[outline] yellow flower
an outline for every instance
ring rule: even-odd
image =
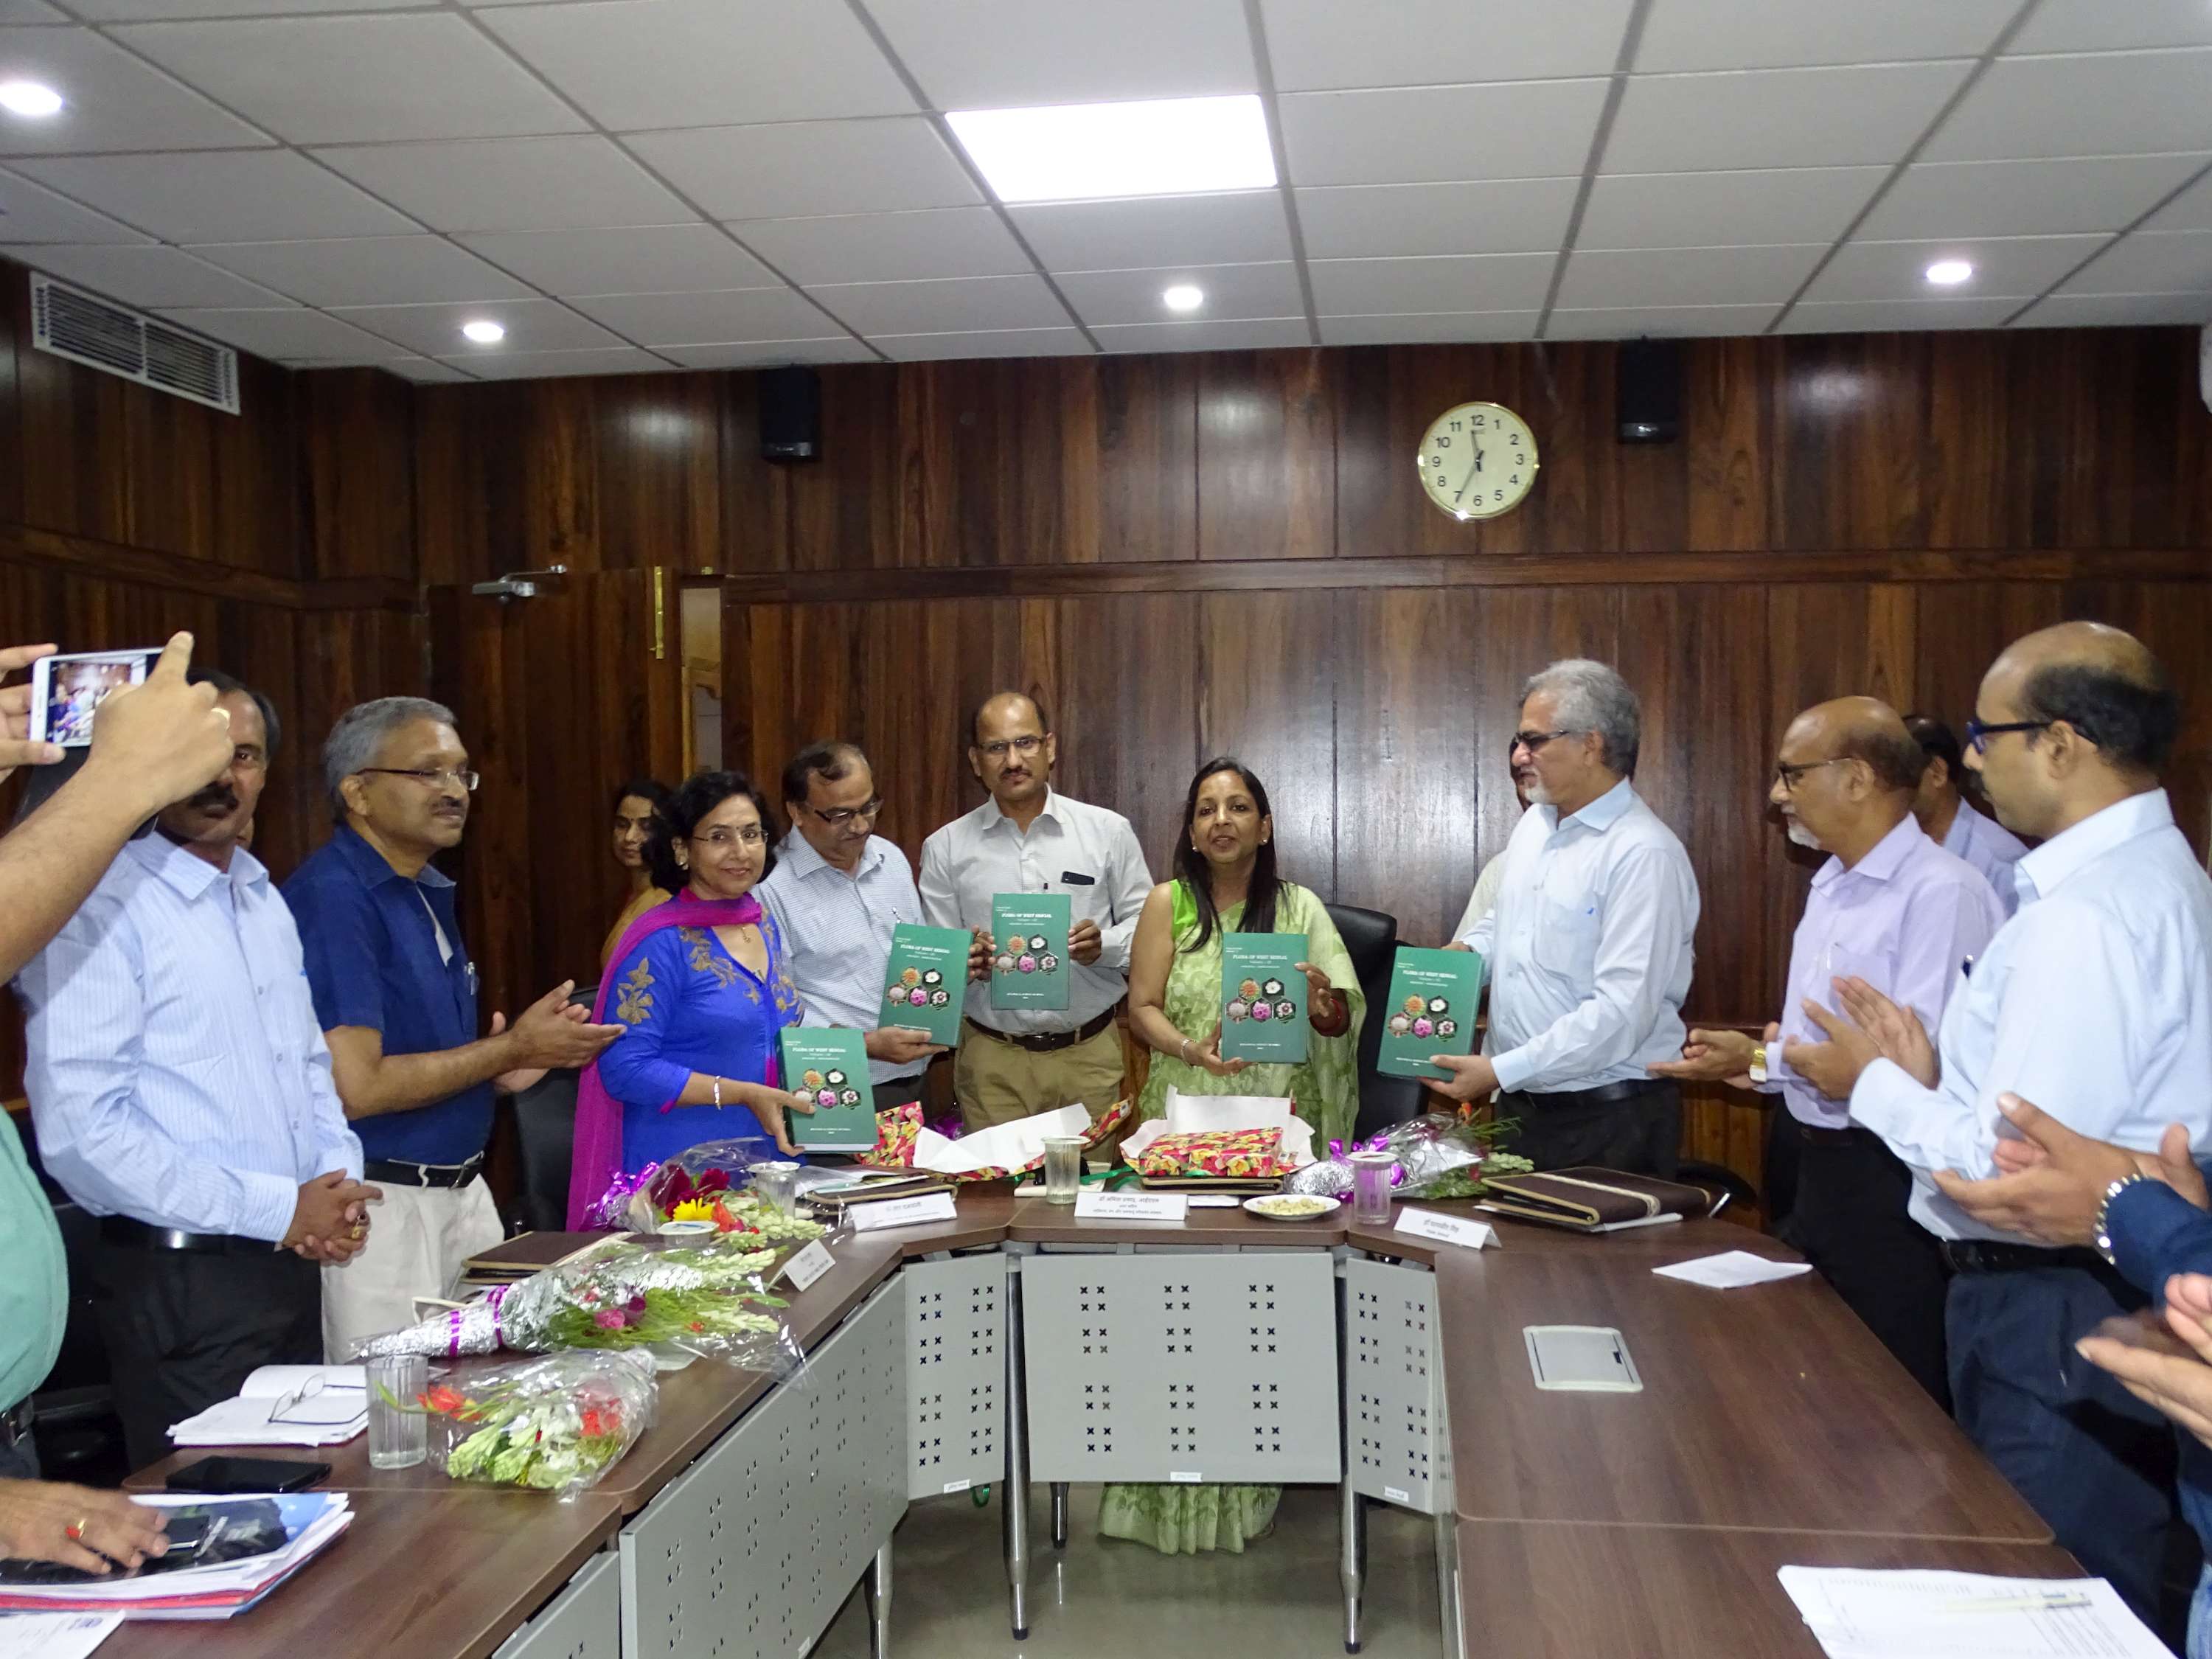
[[[712,1205],[695,1199],[679,1203],[672,1212],[671,1219],[678,1220],[713,1220]]]

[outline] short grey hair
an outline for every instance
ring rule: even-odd
[[[343,780],[374,765],[385,740],[397,729],[416,720],[433,720],[450,726],[458,726],[452,710],[439,702],[419,697],[390,696],[356,705],[339,717],[323,748],[324,781],[337,823],[344,824],[349,811],[340,787]]]
[[[1634,775],[1640,744],[1640,705],[1633,690],[1613,667],[1591,659],[1572,659],[1559,660],[1528,678],[1522,688],[1521,702],[1540,692],[1551,694],[1556,701],[1558,720],[1563,730],[1596,734],[1601,739],[1602,762],[1607,769],[1626,778]]]

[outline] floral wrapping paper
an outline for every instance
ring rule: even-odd
[[[884,1170],[912,1168],[922,1120],[922,1108],[919,1103],[909,1103],[878,1115],[878,1142],[873,1149],[856,1155],[856,1162],[865,1166]],[[1117,1133],[1133,1114],[1133,1103],[1126,1100],[1115,1103],[1088,1130],[1085,1137],[1085,1151],[1095,1149]],[[974,1182],[1006,1178],[1035,1170],[1042,1166],[1042,1158],[1015,1169],[988,1166],[947,1176],[955,1182]]]
[[[1219,1177],[1237,1179],[1269,1178],[1291,1174],[1293,1165],[1283,1152],[1280,1128],[1163,1134],[1137,1155],[1133,1164],[1140,1175],[1159,1178]]]

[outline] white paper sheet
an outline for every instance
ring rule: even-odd
[[[925,1127],[917,1133],[913,1168],[929,1172],[956,1175],[988,1168],[1021,1169],[1042,1158],[1047,1137],[1084,1137],[1092,1126],[1089,1109],[1079,1103],[951,1139]]]
[[[0,1659],[84,1659],[124,1620],[122,1613],[33,1613],[0,1617]]]
[[[1732,1250],[1653,1269],[1656,1274],[1715,1288],[1736,1288],[1796,1277],[1811,1271],[1810,1264],[1773,1261],[1744,1250]]]
[[[2102,1579],[2052,1580],[1994,1577],[1941,1571],[1887,1571],[1786,1566],[1778,1571],[1779,1579],[1829,1659],[2037,1659],[2039,1655],[2075,1659],[2172,1659],[2167,1650]]]
[[[1185,1095],[1170,1086],[1162,1117],[1140,1123],[1123,1141],[1123,1157],[1131,1161],[1163,1134],[1240,1131],[1255,1128],[1279,1128],[1283,1133],[1283,1151],[1294,1167],[1302,1168],[1314,1162],[1312,1127],[1297,1118],[1288,1097]]]

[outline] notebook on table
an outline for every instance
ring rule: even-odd
[[[1475,1206],[1502,1215],[1589,1233],[1604,1232],[1678,1221],[1705,1213],[1711,1202],[1703,1188],[1595,1166],[1576,1166],[1563,1170],[1487,1178],[1483,1200]]]

